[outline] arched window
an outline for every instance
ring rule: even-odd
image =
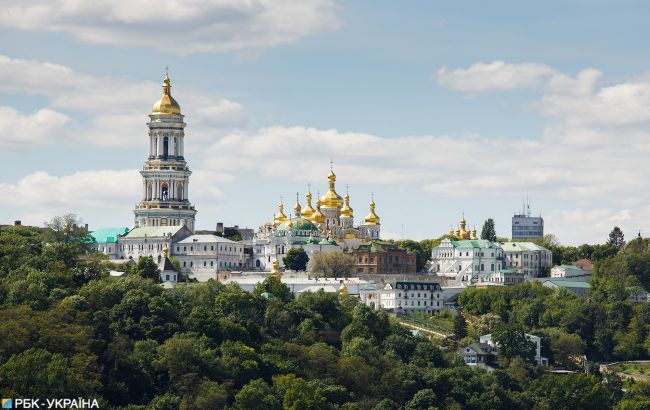
[[[166,135],[163,140],[163,159],[167,159],[169,146],[169,139]]]
[[[167,184],[163,183],[162,185],[161,192],[161,197],[163,201],[167,201],[169,198],[168,188]]]
[[[178,138],[179,137],[174,137],[174,154],[175,156],[179,156]]]

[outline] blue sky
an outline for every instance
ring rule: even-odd
[[[169,64],[174,94],[186,116],[186,157],[193,172],[189,195],[199,211],[198,227],[211,228],[217,221],[255,228],[274,213],[281,194],[292,205],[297,190],[303,197],[307,183],[323,192],[330,158],[334,159],[341,193],[348,183],[357,220],[367,215],[370,193],[374,191],[385,237],[422,239],[441,235],[464,214],[478,229],[487,217],[495,218],[499,235],[509,236],[510,217],[528,191],[534,213],[544,215],[548,233],[555,233],[563,243],[603,242],[614,225],[620,225],[629,238],[650,228],[647,188],[650,110],[650,58],[644,43],[650,31],[645,20],[650,6],[642,2],[587,1],[530,3],[516,2],[346,1],[255,1],[246,7],[225,1],[97,2],[94,9],[84,3],[64,1],[10,1],[0,14],[0,157],[2,161],[0,221],[39,224],[57,214],[74,211],[93,227],[132,224],[132,206],[140,199],[138,171],[146,157],[146,120],[152,103],[158,99],[163,67]]]

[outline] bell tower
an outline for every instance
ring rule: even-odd
[[[142,199],[134,210],[136,227],[178,226],[184,225],[194,232],[196,211],[194,207],[189,201],[188,189],[191,172],[184,158],[184,129],[186,125],[179,105],[171,95],[171,82],[167,73],[163,81],[163,93],[161,98],[154,104],[148,125],[149,151],[148,159],[140,172],[143,178]]]

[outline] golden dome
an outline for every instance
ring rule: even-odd
[[[311,204],[312,196],[311,192],[307,191],[309,192],[306,195],[306,206],[301,211],[301,216],[309,220],[314,213],[316,211],[313,209]]]
[[[335,186],[336,176],[331,167],[328,176],[329,188],[325,195],[320,198],[321,206],[328,208],[341,208],[343,204],[343,198],[335,192]]]
[[[284,211],[284,206],[282,202],[278,205],[279,212],[275,215],[274,219],[274,223],[277,225],[288,220],[287,216],[284,214],[283,209]]]
[[[322,224],[324,223],[326,219],[324,215],[322,214],[320,210],[321,206],[321,201],[317,200],[315,213],[313,213],[311,217],[311,221],[317,224]]]
[[[154,104],[152,110],[152,114],[174,114],[181,115],[181,110],[179,105],[173,97],[172,97],[170,92],[171,86],[169,77],[166,75],[163,81],[163,94],[161,98]]]
[[[345,199],[345,204],[341,210],[340,215],[342,217],[353,217],[353,210],[349,205],[350,198],[349,193],[346,192]]]
[[[477,230],[474,228],[471,232],[471,238],[472,240],[476,240],[478,239],[477,234]]]
[[[366,225],[380,225],[380,218],[376,215],[375,210],[375,206],[374,198],[372,198],[370,204],[370,213],[365,217],[364,221]]]

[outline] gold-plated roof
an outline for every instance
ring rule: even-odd
[[[152,110],[152,114],[181,114],[181,110],[179,105],[175,99],[171,95],[170,88],[171,90],[171,84],[168,75],[166,75],[163,81],[163,94],[161,98],[154,104]]]
[[[364,220],[365,225],[380,225],[380,219],[376,213],[375,212],[375,207],[376,205],[373,198],[370,203],[370,211],[369,213]]]
[[[322,224],[324,223],[326,219],[324,215],[322,214],[320,210],[321,206],[321,201],[317,199],[316,205],[316,209],[314,213],[313,213],[311,217],[311,221],[317,224]]]
[[[311,204],[312,196],[311,192],[309,190],[306,196],[306,206],[301,211],[301,216],[307,219],[310,219],[312,215],[313,215],[315,211]]]
[[[299,195],[300,194],[296,193],[296,202],[293,208],[294,211],[296,216],[302,216],[301,211],[302,208],[299,202]]]
[[[287,216],[286,216],[283,211],[284,209],[284,205],[281,201],[278,207],[278,212],[274,217],[274,222],[276,225],[288,220]]]
[[[328,208],[341,208],[343,204],[343,198],[335,192],[335,188],[336,176],[331,167],[328,176],[329,188],[325,195],[320,198],[321,206]]]
[[[340,212],[340,216],[343,217],[353,217],[353,209],[349,206],[350,198],[349,193],[346,192],[345,199],[345,204],[341,210]]]

